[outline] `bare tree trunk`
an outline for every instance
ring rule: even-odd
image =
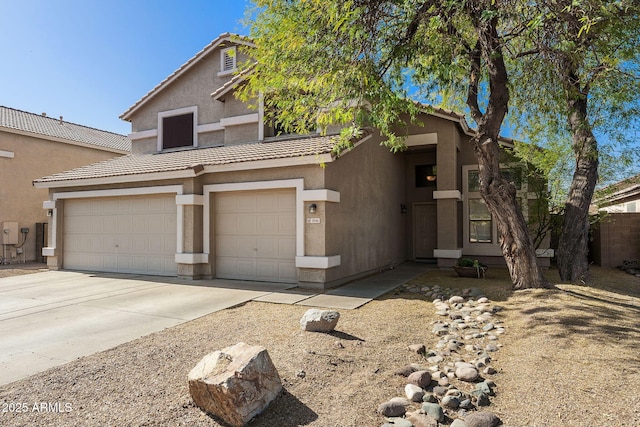
[[[587,282],[591,278],[588,261],[589,212],[589,208],[594,192],[598,176],[598,151],[597,142],[587,121],[587,95],[569,101],[569,114],[568,121],[572,134],[572,143],[576,162],[576,166],[569,192],[565,205],[565,213],[563,221],[562,233],[560,237],[557,258],[560,277],[563,281],[578,282]]]
[[[471,68],[467,101],[474,119],[478,126],[478,133],[474,139],[476,156],[478,160],[480,181],[480,192],[491,214],[496,221],[501,249],[511,277],[513,288],[517,290],[530,288],[553,287],[542,274],[538,265],[535,251],[522,210],[517,200],[515,186],[502,177],[500,170],[499,131],[507,111],[509,98],[508,77],[501,49],[501,41],[497,30],[498,18],[488,19],[481,18],[486,4],[481,1],[470,1],[466,6],[471,8],[478,39],[476,46],[470,51]],[[489,100],[484,114],[480,109],[478,99],[479,84],[481,77],[483,63],[489,76]]]
[[[532,288],[549,288],[553,287],[544,277],[537,263],[537,257],[534,244],[531,239],[527,224],[517,199],[515,186],[504,178],[500,172],[499,165],[499,149],[497,140],[493,141],[486,139],[485,141],[477,140],[475,148],[479,160],[480,186],[481,193],[491,214],[496,221],[501,249],[511,277],[513,289],[518,290]]]

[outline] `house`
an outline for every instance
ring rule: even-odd
[[[48,197],[48,190],[33,188],[32,181],[45,174],[51,174],[120,156],[129,153],[131,145],[130,140],[125,136],[95,129],[64,121],[62,117],[53,119],[43,114],[35,114],[7,107],[0,106],[0,227],[0,243],[2,247],[0,254],[0,264],[38,260],[43,262],[41,253],[45,238],[45,229],[49,219],[47,212],[42,209],[42,201]]]
[[[639,174],[599,189],[595,198],[594,203],[595,210],[610,213],[631,213],[640,212],[640,174]]]
[[[593,262],[603,267],[616,267],[622,265],[626,262],[640,261],[640,174],[607,186],[598,190],[591,211],[593,213],[598,212],[605,215],[591,228],[590,257]]]
[[[449,268],[463,255],[493,263],[503,263],[495,224],[478,193],[477,163],[469,139],[471,135],[463,116],[437,108],[420,116],[425,125],[410,127],[406,151],[396,155],[380,144],[382,137],[375,129],[367,130],[350,151],[337,156],[332,151],[334,140],[331,135],[279,135],[263,118],[262,106],[255,111],[233,97],[243,75],[234,74],[236,62],[244,59],[239,46],[251,42],[223,33],[123,113],[121,118],[131,122],[132,155],[37,179],[36,187],[50,190],[44,207],[54,212],[48,246],[43,249],[51,268],[140,273],[194,278],[222,278],[296,283],[311,288],[327,288],[408,260],[423,260]],[[533,195],[525,179],[516,180],[525,209]],[[505,167],[514,177],[521,177],[520,164],[505,153]]]

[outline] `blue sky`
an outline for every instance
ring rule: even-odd
[[[2,60],[0,68],[0,105],[39,114],[45,112],[51,117],[63,116],[65,120],[88,126],[123,134],[130,133],[130,124],[119,119],[119,115],[160,82],[219,35],[225,32],[248,34],[241,22],[249,2],[245,0],[101,0],[3,0],[0,10],[0,53]]]

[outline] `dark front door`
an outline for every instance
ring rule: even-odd
[[[436,203],[413,203],[413,226],[414,248],[414,258],[418,259],[423,258],[434,258],[433,253],[437,246],[437,207]]]

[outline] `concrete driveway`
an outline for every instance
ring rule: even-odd
[[[222,281],[206,281],[190,282],[172,278],[63,271],[50,271],[0,279],[0,386],[86,355],[105,350],[148,334],[227,308],[283,290],[291,286],[284,284],[258,284],[254,282]]]

